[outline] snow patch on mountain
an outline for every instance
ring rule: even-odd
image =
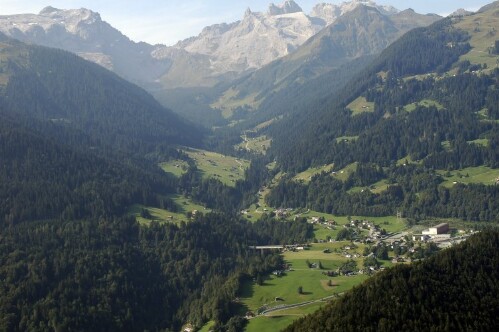
[[[395,14],[399,12],[399,10],[391,6],[384,6],[378,5],[373,1],[369,0],[365,1],[361,0],[353,0],[348,2],[344,2],[338,5],[333,4],[329,3],[320,3],[314,6],[310,15],[311,17],[315,17],[324,20],[327,25],[331,24],[339,17],[345,14],[354,10],[361,5],[375,8],[379,10],[381,14],[387,15],[391,15]]]

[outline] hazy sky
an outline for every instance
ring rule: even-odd
[[[60,9],[81,8],[87,8],[100,13],[103,19],[135,41],[145,41],[151,43],[160,43],[171,45],[178,41],[198,34],[207,25],[224,22],[231,22],[241,19],[246,8],[250,7],[252,11],[266,11],[269,3],[273,0],[127,0],[0,0],[0,15],[27,13],[37,13],[43,8],[49,5]],[[377,0],[377,4],[391,5],[399,9],[411,8],[420,13],[436,13],[442,15],[447,15],[459,8],[464,8],[470,10],[476,10],[494,0]],[[322,2],[339,4],[344,0],[294,0],[308,13],[315,4]],[[285,0],[276,0],[277,5]]]

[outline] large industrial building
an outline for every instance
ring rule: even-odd
[[[441,223],[441,224],[435,226],[423,231],[422,234],[425,235],[430,235],[446,234],[449,230],[449,224],[445,223]]]

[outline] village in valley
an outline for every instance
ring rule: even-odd
[[[251,249],[264,251],[269,250],[280,251],[286,263],[280,269],[273,271],[272,275],[260,278],[247,285],[247,297],[243,294],[240,300],[249,309],[245,316],[251,322],[248,326],[248,330],[261,324],[252,321],[269,319],[286,321],[286,317],[307,312],[307,308],[318,308],[332,298],[342,295],[344,291],[363,282],[369,277],[397,264],[409,264],[429,257],[439,250],[464,241],[477,231],[466,227],[452,228],[452,223],[440,222],[428,223],[427,228],[423,226],[409,226],[401,212],[391,217],[341,217],[319,213],[305,209],[284,208],[272,209],[263,203],[252,210],[242,210],[241,214],[247,216],[251,214],[267,214],[284,222],[301,218],[314,227],[315,238],[312,243],[295,243],[283,245],[270,244],[263,246],[255,246]]]
[[[313,227],[313,238],[309,243],[263,244],[249,249],[264,252],[272,251],[281,254],[284,264],[270,273],[244,282],[240,295],[234,302],[242,308],[244,316],[249,320],[246,331],[259,331],[262,325],[285,326],[296,318],[321,307],[331,299],[340,296],[353,287],[397,264],[409,264],[426,259],[441,249],[447,248],[464,241],[477,231],[470,223],[432,219],[425,222],[415,222],[403,216],[403,211],[398,211],[396,215],[380,217],[352,216],[341,216],[314,211],[308,208],[286,207],[273,207],[267,204],[266,197],[284,175],[278,172],[272,180],[258,190],[255,203],[240,211],[240,215],[251,222],[256,222],[262,218],[273,218],[281,222],[301,221]],[[249,165],[248,161],[200,150],[189,149],[185,152],[192,158],[204,178],[214,177],[223,180],[228,186],[234,186],[234,181],[242,178],[244,171]],[[188,222],[199,210],[205,213],[209,210],[193,203],[188,197],[171,197],[182,209],[176,213],[146,207],[137,207],[136,215],[140,218],[140,208],[148,210],[152,217],[143,220],[147,225],[148,219],[167,222],[183,221]],[[177,160],[161,165],[165,171],[179,176],[186,172],[188,166],[185,161]],[[313,175],[326,169],[331,169],[331,164],[314,170],[310,170],[296,177],[296,181],[305,182]],[[356,167],[355,163],[333,174],[344,181]],[[273,164],[269,164],[267,168],[272,169]],[[209,324],[203,328],[209,330]]]

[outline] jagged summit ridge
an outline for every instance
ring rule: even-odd
[[[5,16],[0,17],[0,31],[16,37],[16,32],[29,33],[40,28],[42,28],[46,33],[48,30],[62,28],[73,34],[77,34],[81,32],[81,27],[84,25],[90,25],[102,23],[101,16],[97,13],[85,8],[64,10],[48,6],[41,10],[39,14],[24,14]]]
[[[459,9],[449,15],[449,17],[458,17],[467,16],[473,14],[473,12],[466,10],[462,8]]]
[[[373,1],[352,0],[348,2],[344,2],[338,5],[333,4],[329,3],[320,3],[314,6],[310,15],[312,17],[316,17],[321,19],[325,21],[327,25],[331,24],[339,17],[355,9],[360,6],[364,6],[371,7],[378,9],[382,14],[386,15],[390,15],[397,14],[399,10],[391,6],[384,6],[378,5]]]
[[[286,1],[280,5],[276,5],[273,3],[270,4],[267,13],[272,16],[277,15],[290,14],[292,13],[303,12],[302,8],[294,1],[292,0],[288,0]]]
[[[292,0],[288,0],[279,5],[271,4],[267,12],[255,12],[247,9],[242,20],[229,24],[219,24],[207,27],[197,36],[179,42],[173,48],[185,50],[190,54],[210,57],[210,68],[214,76],[229,72],[239,73],[253,69],[257,69],[268,63],[293,51],[325,26],[322,21],[314,20],[303,12],[302,8]],[[171,53],[166,46],[163,50],[158,50],[155,54],[159,59]]]
[[[290,54],[300,47],[310,38],[339,18],[361,6],[374,7],[383,15],[394,15],[399,10],[388,6],[378,6],[373,0],[363,1],[355,0],[338,4],[324,3],[316,5],[310,14],[305,13],[295,0],[287,0],[277,4],[271,4],[266,12],[256,12],[248,8],[240,20],[232,23],[221,23],[204,28],[199,35],[180,41],[175,46],[153,45],[142,43],[135,43],[100,18],[100,14],[84,8],[66,10],[47,6],[38,14],[31,14],[0,16],[0,31],[11,37],[27,42],[64,49],[78,54],[88,60],[96,62],[128,79],[147,87],[160,85],[169,88],[211,86],[229,78],[234,78],[253,70],[258,69],[277,59]]]

